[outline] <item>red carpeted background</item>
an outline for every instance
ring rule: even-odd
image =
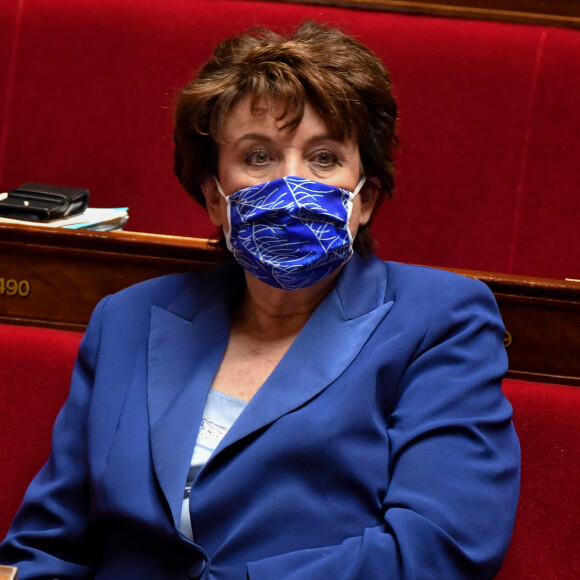
[[[28,180],[89,187],[93,206],[130,206],[129,230],[209,237],[215,230],[201,209],[183,193],[172,173],[172,107],[175,95],[221,39],[256,24],[287,28],[308,17],[336,23],[368,44],[387,62],[400,104],[401,147],[395,200],[384,205],[373,226],[380,257],[415,263],[549,277],[580,277],[579,206],[577,202],[580,119],[580,30],[407,15],[286,3],[224,0],[100,0],[4,0],[0,5],[0,160],[0,186],[3,192]]]

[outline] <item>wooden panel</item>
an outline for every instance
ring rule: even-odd
[[[353,8],[390,11],[452,17],[517,22],[529,24],[550,25],[576,28],[580,28],[580,0],[557,0],[553,2],[546,0],[396,0],[277,0],[282,2],[315,4]]]
[[[2,252],[0,259],[0,322],[37,325],[72,330],[84,330],[93,309],[102,297],[143,280],[166,274],[184,271],[195,271],[220,262],[219,253],[208,247],[206,240],[123,232],[110,233],[8,226],[0,225],[0,241]]]
[[[537,278],[461,270],[452,270],[458,273],[481,280],[487,284],[494,293],[506,328],[505,342],[509,359],[509,376],[529,380],[552,382],[580,386],[580,282]]]
[[[174,272],[202,270],[220,263],[222,254],[208,246],[206,240],[124,232],[107,233],[7,226],[0,225],[0,322],[35,325],[74,330],[84,330],[95,304],[104,296],[145,279]],[[510,363],[510,376],[532,380],[580,385],[580,282],[525,277],[455,269],[457,273],[484,281],[494,292],[508,332],[506,345]]]
[[[0,566],[0,580],[18,580],[18,572],[16,567],[6,566]]]

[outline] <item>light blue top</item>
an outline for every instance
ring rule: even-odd
[[[198,473],[207,462],[220,442],[247,405],[247,402],[218,391],[210,389],[203,413],[202,420],[191,460],[189,472],[184,493],[179,530],[192,541],[193,537],[189,508],[189,500],[191,487]]]

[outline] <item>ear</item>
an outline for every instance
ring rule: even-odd
[[[206,202],[206,209],[213,224],[219,227],[224,226],[225,205],[225,201],[219,191],[214,176],[208,176],[201,184],[200,186]]]
[[[360,219],[359,226],[366,225],[369,221],[375,208],[380,192],[380,179],[373,177],[368,177],[365,182],[359,194],[361,202]]]

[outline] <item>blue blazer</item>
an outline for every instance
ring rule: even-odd
[[[493,296],[484,284],[445,272],[353,256],[333,288],[196,478],[191,493],[193,543],[178,532],[184,485],[206,398],[228,341],[230,312],[243,292],[243,276],[238,266],[227,264],[203,275],[183,274],[151,280],[104,299],[96,309],[81,346],[68,399],[55,424],[51,457],[30,486],[14,523],[0,550],[0,562],[19,564],[21,579],[44,578],[254,580],[398,579],[443,580],[492,578],[499,568],[511,535],[519,488],[519,447],[511,421],[511,407],[499,389],[506,365],[502,325]]]

